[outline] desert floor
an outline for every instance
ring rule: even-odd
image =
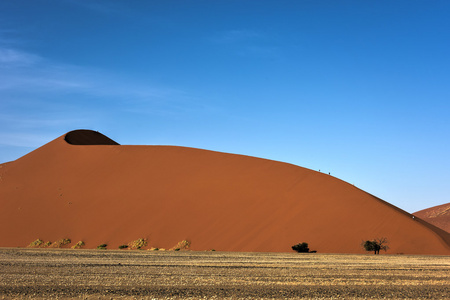
[[[300,254],[294,253],[247,253],[174,251],[88,250],[54,249],[22,249],[2,248],[0,252],[0,299],[24,298],[137,299],[193,299],[204,298],[213,299],[310,298],[383,299],[387,298],[406,299],[450,299],[450,256],[364,255]]]

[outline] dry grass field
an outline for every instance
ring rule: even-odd
[[[364,255],[305,254],[289,253],[230,253],[226,252],[158,251],[42,249],[6,249],[0,249],[0,295],[2,299],[46,298],[113,299],[261,299],[311,298],[318,299],[450,299],[450,256]]]

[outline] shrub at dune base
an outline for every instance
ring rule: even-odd
[[[28,247],[32,248],[36,248],[41,246],[41,245],[45,243],[42,240],[38,239],[36,239],[36,240],[29,244]]]
[[[73,249],[79,249],[81,248],[86,244],[82,241],[77,242],[74,246],[70,247]]]
[[[106,250],[107,248],[107,244],[100,244],[102,245],[98,245],[97,248],[97,249],[102,250]]]
[[[293,250],[298,252],[301,253],[308,253],[310,252],[309,248],[308,243],[303,242],[298,244],[297,244],[293,246],[292,247]]]
[[[122,249],[126,249],[130,246],[126,245],[121,245],[117,248]]]
[[[57,241],[56,241],[49,246],[52,248],[61,248],[71,243],[71,240],[69,239],[61,239]]]
[[[129,243],[128,245],[130,249],[141,249],[143,247],[147,246],[147,240],[143,238],[139,238],[141,239],[138,239]]]
[[[188,241],[188,240],[184,240],[180,242],[172,248],[170,250],[178,251],[183,250],[188,250],[190,248],[191,242]]]

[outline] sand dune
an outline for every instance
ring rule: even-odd
[[[450,234],[431,225],[351,185],[332,176],[293,165],[259,158],[174,146],[122,146],[95,131],[77,130],[60,137],[13,162],[0,166],[0,247],[25,246],[37,238],[53,241],[62,238],[70,238],[74,242],[83,240],[89,249],[105,242],[111,249],[138,238],[148,238],[149,247],[170,248],[183,240],[190,240],[192,250],[291,252],[291,246],[299,242],[308,242],[313,251],[335,253],[363,253],[360,244],[362,240],[386,236],[390,241],[390,253],[431,254],[450,254]]]
[[[419,211],[414,213],[414,215],[432,224],[437,227],[446,231],[450,233],[450,203],[446,203],[448,204],[444,204]]]

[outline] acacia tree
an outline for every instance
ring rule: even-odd
[[[386,250],[390,248],[386,245],[389,243],[387,239],[388,238],[383,237],[381,238],[375,239],[371,241],[369,240],[367,240],[362,243],[362,247],[367,251],[374,251],[374,254],[379,254],[380,250],[388,251]]]

